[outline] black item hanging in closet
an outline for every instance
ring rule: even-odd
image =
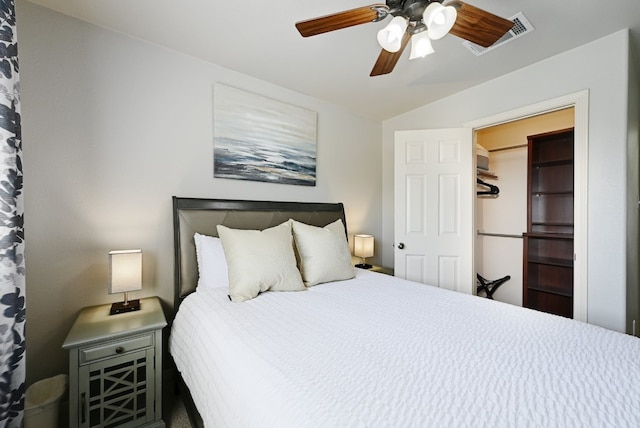
[[[480,295],[481,291],[485,293],[487,298],[493,300],[493,295],[496,290],[503,284],[512,278],[508,275],[498,279],[492,280],[488,280],[483,277],[479,274],[477,274],[477,295]]]
[[[485,182],[479,178],[477,178],[477,184],[485,187],[489,190],[481,190],[477,191],[477,195],[498,195],[499,193],[499,188],[496,186]]]

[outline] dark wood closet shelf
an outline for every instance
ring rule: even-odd
[[[574,134],[572,129],[558,131],[528,137],[527,213],[527,233],[523,234],[524,256],[523,271],[523,306],[571,318],[573,317],[573,268],[574,264],[573,231],[574,188],[573,173]]]
[[[572,298],[574,293],[570,292],[566,292],[553,288],[546,287],[541,285],[530,285],[528,289],[536,291],[549,294],[559,296]]]
[[[534,162],[531,164],[533,168],[547,167],[551,166],[568,165],[572,165],[573,163],[573,158],[569,159],[559,159],[546,161],[542,161]]]
[[[554,226],[569,227],[573,227],[574,223],[560,222],[538,222],[532,221],[531,224],[533,226]],[[567,235],[569,234],[560,234],[546,233],[546,235]],[[569,235],[571,236],[573,239],[573,235]],[[540,233],[543,234],[545,233]]]
[[[558,239],[573,240],[574,235],[566,233],[554,233],[534,232],[527,232],[522,235],[527,236],[531,238],[544,239]],[[543,224],[549,224],[548,222]],[[570,225],[573,226],[573,224]]]
[[[568,191],[564,190],[560,191],[549,191],[536,190],[532,191],[532,196],[537,197],[537,196],[554,195],[564,195],[573,196],[574,193],[573,190]]]
[[[562,267],[573,268],[573,259],[567,259],[552,257],[548,257],[540,256],[542,257],[535,256],[530,254],[528,262],[531,263],[541,264]]]

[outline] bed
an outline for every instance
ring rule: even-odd
[[[323,230],[338,221],[347,233],[343,204],[324,204],[174,198],[176,311],[168,347],[185,386],[195,426],[218,427],[309,427],[542,426],[575,427],[595,426],[640,427],[640,339],[584,323],[356,268],[352,278],[317,283],[300,291],[265,291],[240,303],[230,301],[231,286],[222,282],[209,287],[201,284],[194,235],[217,237],[218,225],[236,230],[265,230],[292,220]],[[307,249],[294,246],[302,258]],[[227,261],[232,276],[232,259]]]

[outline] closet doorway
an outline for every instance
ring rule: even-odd
[[[492,295],[493,299],[519,306],[523,306],[523,233],[527,232],[527,196],[528,136],[541,134],[575,127],[575,108],[571,106],[566,108],[475,130],[475,142],[490,155],[488,169],[478,168],[478,178],[489,184],[497,186],[500,192],[496,195],[482,194],[477,196],[475,219],[477,234],[475,241],[475,268],[477,273],[490,280],[497,279],[509,275],[510,279],[499,287]]]

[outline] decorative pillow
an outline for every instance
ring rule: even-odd
[[[194,238],[196,249],[196,255],[199,274],[197,288],[208,288],[225,287],[229,285],[227,264],[222,244],[219,238],[195,233]]]
[[[260,293],[268,290],[279,291],[299,291],[305,289],[300,273],[297,268],[295,255],[293,249],[293,241],[290,222],[286,222],[276,226],[262,231],[256,230],[243,230],[233,229],[220,225],[216,226],[220,237],[228,265],[229,279],[229,296],[233,302],[241,302],[254,298]]]
[[[299,256],[300,269],[304,283],[308,287],[321,283],[349,279],[355,277],[355,268],[351,265],[352,261],[347,240],[345,234],[345,228],[343,223],[340,219],[322,228],[291,220],[296,248]]]

